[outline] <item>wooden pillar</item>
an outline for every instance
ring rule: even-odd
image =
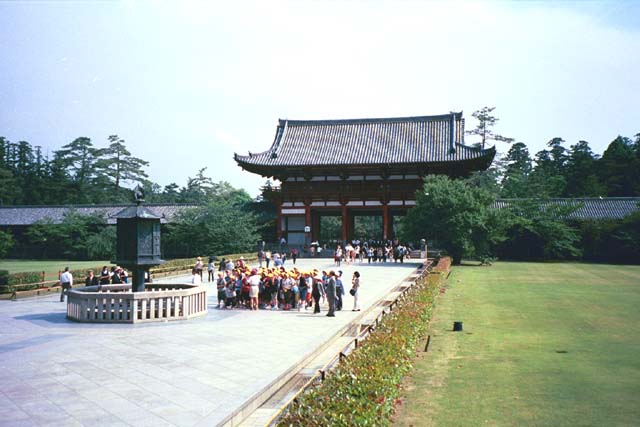
[[[384,204],[383,207],[383,240],[387,240],[389,236],[388,234],[389,232],[389,213],[388,204]]]
[[[353,210],[352,210],[349,215],[348,233],[348,238],[350,241],[357,237],[354,235],[355,231],[355,214]]]
[[[278,242],[279,242],[282,236],[282,206],[280,203],[277,207],[277,219],[276,226],[277,236]]]
[[[342,205],[342,239],[344,243],[347,239],[348,234],[348,225],[349,219],[348,214],[348,210],[346,205]]]
[[[311,206],[308,204],[306,204],[305,207],[305,226],[309,226],[310,227],[312,226],[311,215]]]
[[[305,247],[309,247],[308,246],[311,242],[311,233],[306,231],[308,227],[312,228],[311,213],[311,208],[310,203],[305,203]]]
[[[317,210],[315,211],[317,212],[312,213],[311,217],[312,221],[311,227],[312,233],[312,241],[315,241],[319,239],[320,235],[320,226],[321,222],[320,220],[320,216]]]

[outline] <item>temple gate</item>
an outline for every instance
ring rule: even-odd
[[[381,234],[384,240],[393,238],[393,217],[404,215],[416,202],[415,192],[422,188],[424,176],[431,174],[445,174],[452,177],[468,176],[471,172],[488,168],[495,155],[495,147],[484,149],[464,145],[464,121],[461,112],[442,115],[398,118],[337,120],[279,120],[273,145],[266,151],[242,156],[234,153],[234,158],[242,169],[281,181],[280,187],[265,188],[265,194],[278,208],[277,232],[278,238],[284,236],[290,244],[300,245],[319,239],[320,217],[324,215],[336,215],[342,218],[342,241],[370,236],[354,236],[354,218],[358,215],[379,215],[383,218]]]

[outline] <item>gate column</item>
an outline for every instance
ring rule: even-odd
[[[387,240],[388,238],[389,224],[389,213],[388,204],[384,204],[383,207],[383,240]]]
[[[347,207],[346,205],[342,205],[342,237],[343,243],[347,241],[348,225],[349,220]]]
[[[280,202],[277,206],[277,216],[276,229],[277,239],[279,242],[282,237],[282,205]]]

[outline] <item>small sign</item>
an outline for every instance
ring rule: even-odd
[[[307,233],[311,232],[311,227],[309,226],[305,226],[304,228],[304,232]]]

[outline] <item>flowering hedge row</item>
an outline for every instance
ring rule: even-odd
[[[330,373],[322,384],[303,393],[299,398],[278,421],[278,426],[383,426],[388,424],[399,395],[399,389],[402,378],[411,368],[419,340],[426,336],[435,298],[446,274],[430,274],[421,277],[411,289],[407,298],[392,312],[385,316],[375,331],[361,346],[345,359]],[[441,258],[434,270],[444,272],[448,271],[451,262],[450,258]]]

